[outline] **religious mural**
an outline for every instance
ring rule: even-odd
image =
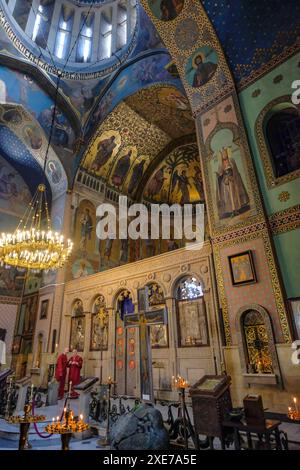
[[[217,69],[218,63],[218,57],[216,51],[209,46],[203,46],[196,51],[189,59],[186,66],[186,78],[191,87],[198,88],[205,84],[212,78],[215,73]]]
[[[1,66],[0,69],[0,80],[5,83],[6,91],[6,102],[22,104],[40,124],[48,137],[49,135],[52,121],[53,101],[41,88],[30,75],[26,74]],[[73,154],[72,150],[74,139],[74,132],[65,114],[57,107],[54,125],[54,131],[52,137],[52,144],[61,152],[63,156],[68,156]],[[33,147],[38,147],[40,140],[38,130],[31,128],[27,128],[26,138]]]
[[[141,89],[153,84],[165,82],[178,88],[183,91],[182,83],[179,78],[174,78],[170,72],[165,68],[169,63],[171,59],[170,55],[166,52],[157,52],[157,53],[133,63],[122,71],[115,79],[106,93],[98,102],[94,107],[91,113],[85,129],[87,135],[90,135],[94,128],[99,125],[114,108],[123,100]]]
[[[181,12],[183,8],[184,4],[184,0],[148,0],[149,7],[154,15],[159,19],[163,21],[170,21],[175,19]]]
[[[95,272],[94,264],[98,262],[98,257],[96,243],[96,210],[94,205],[88,200],[82,200],[76,212],[74,235],[74,248],[73,252],[71,273],[73,278],[76,279],[86,276]]]
[[[211,183],[213,204],[216,210],[214,215],[218,217],[218,225],[238,223],[238,219],[243,219],[249,216],[250,209],[254,206],[250,198],[251,195],[248,174],[242,150],[239,144],[233,141],[233,132],[229,129],[223,129],[214,134],[211,140],[211,148],[213,151],[209,160],[209,179]]]
[[[179,147],[169,154],[155,171],[146,185],[144,194],[144,198],[149,201],[184,204],[202,201],[204,200],[204,195],[202,179],[198,153],[198,149],[196,144],[191,144]]]
[[[104,296],[100,294],[96,299],[94,303],[92,316],[91,329],[91,338],[90,351],[96,351],[107,350],[108,346],[108,333],[109,317]]]
[[[48,142],[44,131],[37,120],[20,105],[1,104],[0,107],[0,142],[1,152],[15,167],[19,171],[24,170],[24,176],[28,176],[24,168],[30,168],[30,178],[28,178],[27,183],[31,191],[35,193],[36,187],[43,177],[42,169]],[[46,171],[47,177],[52,190],[52,200],[57,199],[60,195],[64,193],[67,187],[67,180],[65,171],[58,157],[50,146]]]

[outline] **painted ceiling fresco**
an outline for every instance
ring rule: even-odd
[[[72,110],[77,115],[78,129],[83,128],[83,135],[78,137],[84,137],[86,143],[98,132],[99,126],[114,109],[124,100],[138,114],[164,132],[168,129],[171,138],[193,132],[181,82],[177,75],[170,56],[152,23],[140,4],[137,25],[136,43],[129,56],[119,69],[104,77],[72,80],[65,78],[61,80],[61,89]],[[256,0],[203,0],[202,2],[221,42],[236,80],[239,84],[250,78],[269,62],[276,60],[276,56],[282,52],[283,45],[291,46],[295,43],[299,29],[300,11],[300,3],[293,0],[282,1]],[[50,129],[53,101],[47,93],[47,87],[43,88],[28,73],[21,73],[1,65],[0,70],[0,88],[5,84],[6,90],[5,102],[22,104],[37,120],[47,135]],[[74,157],[74,131],[66,115],[58,110],[53,141],[53,147],[61,159],[71,183],[82,160],[86,146]],[[25,63],[29,62],[14,46],[3,26],[0,30],[0,54],[8,58],[18,58]],[[172,86],[182,93],[182,99],[175,96],[163,97],[161,92],[148,88],[152,85]],[[159,102],[164,100],[168,111],[163,114],[156,110]],[[49,78],[55,85],[56,77],[44,71],[44,83]],[[143,149],[138,149],[138,156],[148,155]],[[172,119],[172,127],[166,124]],[[141,97],[135,96],[138,91]]]
[[[39,123],[20,105],[2,104],[0,107],[0,151],[17,171],[22,174],[33,195],[38,184],[44,180],[43,172],[44,162],[47,146],[47,139],[43,130]],[[46,171],[47,179],[53,198],[57,198],[67,190],[67,180],[65,171],[59,159],[51,147],[49,149]]]
[[[178,138],[182,136],[194,133],[195,129],[194,119],[191,113],[189,103],[186,97],[174,87],[153,87],[142,90],[126,99],[125,102],[137,113],[149,122],[160,128],[174,139]]]
[[[51,126],[54,103],[52,99],[37,83],[30,75],[13,70],[0,65],[0,75],[1,103],[13,104],[15,103],[21,105],[29,114],[37,124],[36,129],[32,131],[38,135],[41,131],[39,127],[43,130],[43,134],[49,137]],[[73,150],[75,135],[74,131],[69,121],[64,112],[57,108],[54,124],[54,130],[52,134],[51,146],[59,156],[67,173],[71,178],[71,173]],[[7,118],[5,123],[7,127],[13,123],[14,119],[19,119],[12,112],[11,115],[7,114]],[[31,149],[40,150],[38,143],[39,139],[37,138]],[[25,117],[25,121],[31,117]]]
[[[173,204],[186,204],[204,201],[204,194],[201,170],[199,160],[199,151],[196,143],[192,143],[177,147],[170,153],[169,153],[151,175],[145,187],[143,197],[146,201]]]
[[[147,89],[142,90],[121,103],[105,120],[98,130],[97,136],[93,141],[83,161],[83,168],[90,173],[99,177],[111,187],[120,191],[124,194],[134,197],[144,174],[149,166],[157,156],[172,140],[195,133],[194,123],[187,100],[175,87],[165,86],[157,87],[153,86]]]
[[[300,2],[293,0],[251,0],[201,0],[216,31],[230,65],[232,71],[237,82],[244,81],[252,76],[254,80],[256,72],[270,61],[274,61],[287,47],[295,44],[299,36],[300,24]]]

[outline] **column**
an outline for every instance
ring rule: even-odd
[[[169,344],[169,351],[170,365],[171,365],[169,373],[170,373],[170,381],[173,375],[176,376],[179,372],[179,367],[177,354],[178,342],[177,326],[176,315],[176,299],[170,297],[165,299],[167,310],[168,308],[168,322]],[[175,392],[171,392],[174,396],[173,399],[176,400],[178,398]]]
[[[116,312],[114,308],[112,307],[108,307],[110,308],[107,308],[109,316],[109,331],[108,348],[107,361],[108,361],[107,368],[107,374],[115,379],[115,360],[116,348],[115,341],[116,319]],[[105,381],[107,377],[106,378],[103,374],[103,381]]]
[[[58,27],[61,13],[61,10],[62,6],[60,2],[55,2],[54,7],[49,34],[48,39],[48,47],[51,53],[54,53],[55,48],[55,44]]]
[[[116,51],[117,47],[117,37],[118,17],[118,4],[116,3],[115,2],[112,6],[112,44],[111,48],[112,54]]]
[[[92,51],[91,62],[97,62],[98,60],[99,45],[100,37],[100,30],[101,14],[101,10],[99,7],[95,12],[93,26],[93,34]]]
[[[77,41],[80,29],[81,17],[82,12],[83,10],[79,8],[76,8],[75,11],[74,15],[74,19],[72,31],[72,35],[70,49],[69,54],[72,50],[69,61],[71,62],[75,62],[76,60],[77,45],[78,41]],[[75,41],[76,42],[77,42],[75,46],[74,48]]]
[[[85,312],[85,336],[84,341],[83,362],[83,366],[84,376],[89,375],[90,375],[90,372],[88,367],[89,357],[88,359],[90,349],[90,345],[91,325],[91,317],[92,313],[90,312]]]
[[[40,4],[40,0],[33,0],[32,3],[32,5],[29,13],[27,22],[25,30],[25,32],[31,39],[32,37],[32,36],[35,24],[37,18],[38,10]]]

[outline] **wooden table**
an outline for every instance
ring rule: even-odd
[[[263,442],[263,436],[264,438],[263,449],[269,450],[272,448],[271,443],[271,434],[274,434],[275,438],[275,446],[276,450],[283,450],[280,434],[279,426],[281,425],[281,421],[276,420],[272,420],[266,419],[264,425],[253,425],[255,424],[248,425],[245,421],[241,421],[237,422],[228,420],[223,422],[222,425],[225,428],[229,428],[233,429],[234,440],[235,450],[241,450],[241,432],[245,433],[247,437],[247,449],[254,449],[252,438],[252,434],[255,434],[258,438],[258,442]]]

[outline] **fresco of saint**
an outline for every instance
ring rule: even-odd
[[[249,202],[249,196],[234,158],[229,157],[229,148],[223,148],[220,153],[221,160],[216,175],[216,184],[217,192],[216,197],[219,216],[222,219],[235,216],[250,209]]]

